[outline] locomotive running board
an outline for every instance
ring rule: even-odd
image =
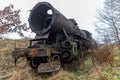
[[[37,72],[41,74],[42,73],[47,73],[54,72],[60,70],[61,66],[60,63],[54,64],[56,65],[52,65],[49,63],[43,63],[39,65],[37,71]]]

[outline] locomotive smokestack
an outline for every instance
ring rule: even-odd
[[[53,17],[53,13],[52,6],[49,4],[45,2],[40,2],[42,3],[38,3],[32,10],[29,17],[29,23],[32,30],[34,32],[40,35],[47,32],[47,30],[48,32],[51,27],[50,23],[51,25],[52,23]]]
[[[65,32],[74,32],[74,28],[72,28],[76,26],[75,24],[68,19],[58,11],[50,4],[46,2],[41,2],[37,4],[36,4],[32,10],[31,11],[29,18],[29,23],[32,30],[34,32],[39,35],[42,35],[48,32],[48,31],[51,32],[49,31],[54,32],[60,32],[63,28],[67,31]]]

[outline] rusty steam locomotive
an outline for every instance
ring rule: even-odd
[[[63,63],[70,63],[75,60],[77,60],[83,55],[84,57],[87,56],[87,52],[89,48],[91,48],[92,39],[91,34],[91,33],[85,30],[81,30],[74,19],[68,19],[57,10],[50,4],[46,2],[41,2],[37,4],[36,4],[31,11],[29,18],[29,24],[32,31],[36,33],[35,39],[30,40],[30,45],[28,48],[24,49],[16,49],[13,51],[13,55],[15,59],[15,64],[18,58],[20,54],[21,55],[25,56],[28,61],[29,61],[30,65],[33,69],[38,70],[39,73],[45,72],[49,72],[54,71],[60,69],[60,64]]]

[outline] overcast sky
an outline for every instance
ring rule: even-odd
[[[95,19],[96,9],[100,8],[103,4],[103,1],[105,0],[0,0],[0,9],[3,9],[4,7],[10,5],[8,4],[13,4],[15,9],[19,9],[21,10],[20,14],[21,18],[21,20],[23,23],[27,23],[28,24],[28,20],[27,22],[29,15],[30,12],[28,11],[30,10],[34,7],[36,3],[44,1],[51,3],[53,6],[54,7],[59,11],[65,16],[68,18],[74,18],[77,22],[80,28],[83,29],[87,30],[91,32],[94,38],[96,37],[95,27],[94,27],[93,23]],[[15,38],[16,35],[12,34],[8,36],[11,36],[9,37]],[[28,35],[29,35],[29,33],[25,33]],[[32,37],[32,36],[33,35],[29,36]],[[26,25],[28,26],[30,25]],[[17,37],[18,39],[18,36]]]

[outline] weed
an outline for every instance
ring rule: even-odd
[[[13,65],[13,59],[11,55],[11,51],[14,50],[14,41],[12,40],[0,40],[0,61],[0,77],[2,76],[6,76],[8,80],[119,80],[120,78],[120,74],[119,70],[120,70],[118,66],[120,65],[120,50],[116,49],[115,52],[114,52],[110,46],[107,46],[101,47],[97,49],[92,51],[90,55],[90,56],[87,57],[84,62],[85,66],[81,68],[80,63],[76,62],[75,62],[72,64],[66,65],[64,66],[68,69],[62,69],[58,72],[55,74],[50,76],[48,75],[43,76],[39,75],[33,71],[32,70],[29,66],[25,58],[21,58],[18,60],[17,67]],[[26,40],[16,40],[17,45],[15,46],[18,48],[24,48],[28,46],[29,44],[30,43]],[[118,65],[115,65],[116,64]]]

